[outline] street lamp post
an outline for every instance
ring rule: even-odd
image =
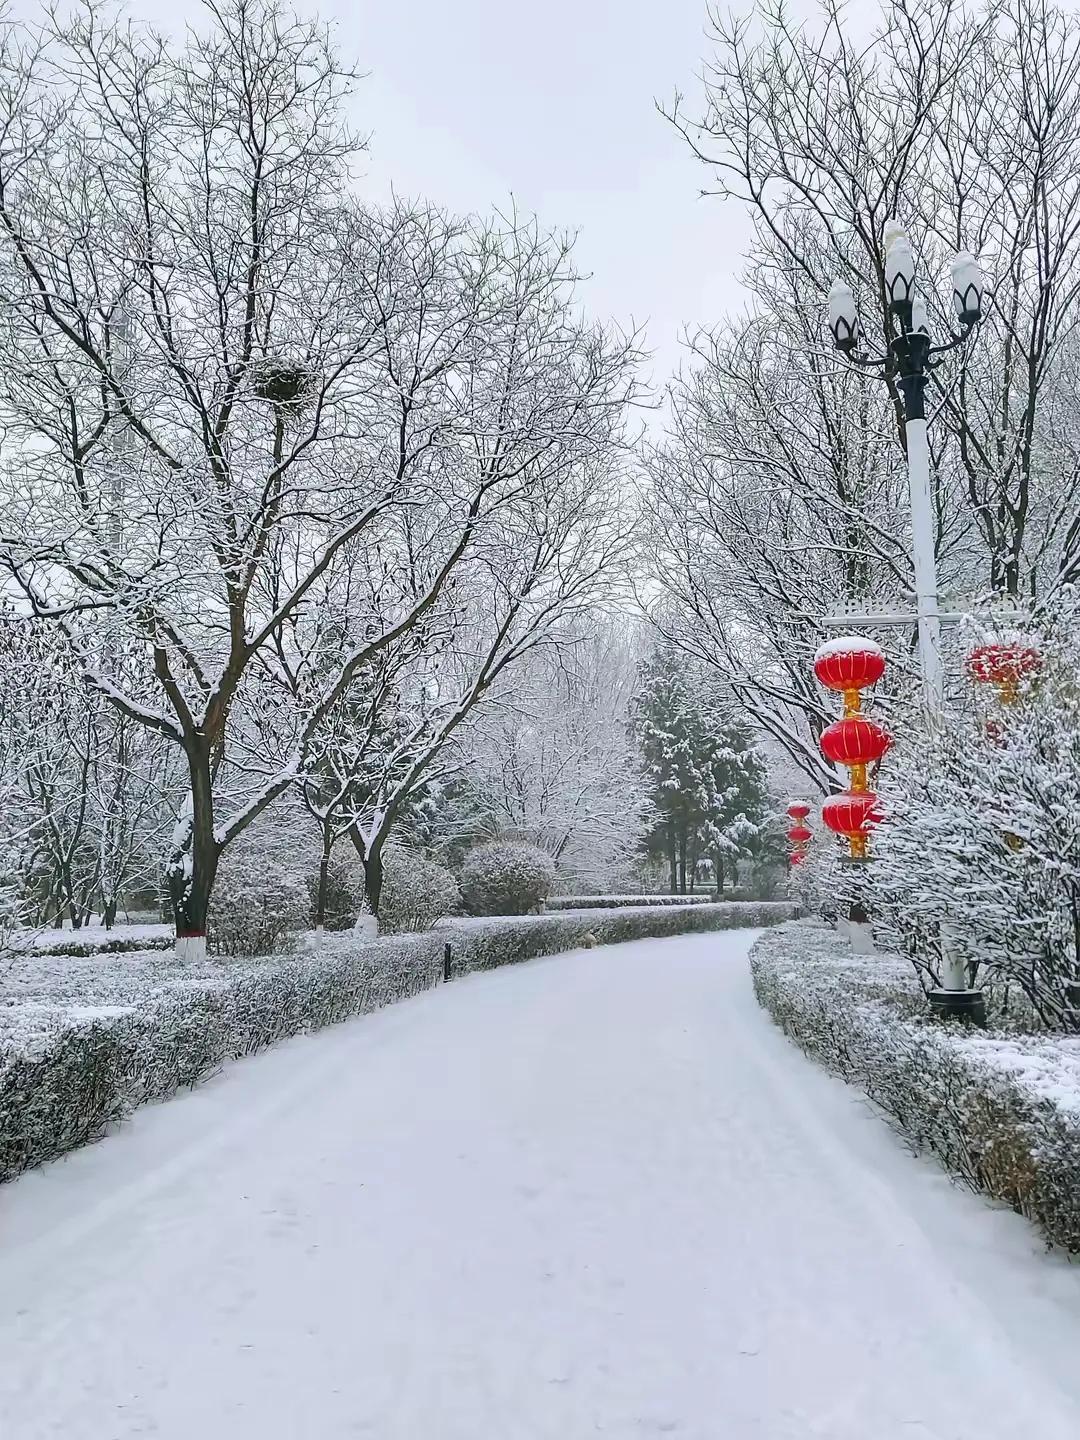
[[[829,326],[836,347],[854,366],[879,372],[885,379],[894,381],[902,397],[909,480],[916,620],[924,691],[930,716],[937,719],[944,705],[944,671],[941,653],[941,625],[943,617],[939,608],[930,462],[925,404],[925,394],[930,372],[940,364],[943,355],[965,344],[981,318],[984,283],[979,265],[971,254],[959,251],[952,263],[953,306],[960,330],[939,346],[931,343],[925,302],[916,289],[915,263],[910,241],[902,226],[894,219],[885,226],[885,280],[888,308],[897,330],[883,354],[869,354],[863,347],[857,307],[851,287],[838,278],[829,291]],[[942,938],[942,986],[931,994],[931,1006],[942,1015],[979,1020],[982,1004],[981,992],[968,988],[965,966],[943,933]],[[911,616],[861,616],[868,623],[907,624]]]
[[[938,598],[930,462],[924,397],[930,372],[941,362],[940,356],[966,343],[981,317],[983,282],[979,265],[969,253],[959,252],[952,263],[953,302],[960,329],[946,344],[932,345],[925,303],[915,288],[915,266],[909,238],[896,221],[889,221],[885,231],[886,247],[885,278],[889,309],[899,329],[883,354],[873,355],[864,351],[855,298],[849,285],[837,278],[829,292],[829,325],[836,346],[854,366],[879,371],[885,379],[894,379],[903,401],[905,439],[908,463],[916,608],[921,667],[928,706],[936,713],[944,701],[944,677],[940,641],[941,618]]]

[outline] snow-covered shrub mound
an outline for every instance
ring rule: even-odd
[[[390,846],[385,854],[383,882],[379,908],[380,928],[388,934],[429,930],[435,922],[455,909],[460,899],[457,883],[449,870],[433,861],[396,846]]]
[[[53,957],[20,957],[18,982],[0,971],[0,1182],[94,1138],[140,1103],[168,1096],[217,1072],[225,1061],[254,1053],[284,1038],[363,1014],[437,984],[443,973],[444,947],[449,941],[453,976],[580,947],[590,935],[603,944],[654,936],[774,924],[790,916],[790,905],[763,904],[746,906],[723,905],[544,917],[448,927],[423,934],[360,942],[349,933],[325,937],[301,956],[263,961],[208,961],[186,967],[161,954],[145,957],[151,975],[140,983],[132,955],[69,963],[81,968],[84,996]],[[34,962],[46,968],[36,984],[29,968]]]
[[[352,854],[332,854],[327,867],[324,906],[323,924],[328,931],[351,930],[363,908],[365,891],[363,865],[354,851]],[[320,875],[317,871],[307,876],[310,924],[317,925]]]
[[[219,866],[209,915],[209,946],[215,953],[230,956],[263,956],[286,952],[294,947],[296,933],[307,923],[309,899],[304,879],[293,864],[280,861],[266,846],[248,847],[240,841],[225,851]]]
[[[523,842],[493,841],[477,847],[466,856],[460,875],[461,894],[467,908],[473,915],[523,915],[537,910],[550,894],[555,881],[555,865],[550,855],[538,847]]]
[[[933,1153],[951,1174],[1036,1222],[1050,1241],[1080,1253],[1080,1038],[971,1033],[927,1020],[924,999],[909,963],[899,956],[856,956],[831,928],[803,920],[760,936],[750,955],[757,998],[791,1039],[827,1068],[860,1087],[915,1149]]]

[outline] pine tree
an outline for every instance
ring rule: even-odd
[[[632,709],[632,726],[639,744],[656,819],[645,841],[647,852],[666,861],[672,893],[693,892],[701,866],[711,865],[717,890],[722,888],[725,870],[734,877],[737,859],[752,852],[761,833],[767,803],[764,785],[764,768],[746,729],[714,702],[707,679],[689,666],[686,657],[662,645],[642,665],[639,689]]]

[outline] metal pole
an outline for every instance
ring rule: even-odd
[[[942,658],[929,451],[926,419],[921,417],[906,420],[906,432],[912,529],[912,542],[920,657],[927,705],[933,717],[939,715],[944,705],[944,674]]]
[[[925,395],[930,349],[929,337],[923,330],[906,330],[892,341],[892,350],[896,363],[897,381],[903,400],[912,528],[912,555],[915,580],[919,646],[926,704],[932,718],[940,714],[944,704],[944,676],[940,645],[940,627],[930,461],[925,410]]]
[[[891,343],[897,366],[897,383],[903,396],[912,524],[912,555],[915,576],[919,648],[929,723],[940,723],[945,703],[944,672],[942,658],[930,461],[925,410],[925,396],[930,349],[929,336],[921,329],[907,329]],[[957,952],[949,927],[943,924],[939,935],[942,959],[941,988],[931,994],[931,1007],[943,1015],[979,1022],[984,1013],[981,992],[968,989],[966,967]]]

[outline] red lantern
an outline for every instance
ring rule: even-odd
[[[975,682],[994,684],[1003,703],[1013,703],[1018,698],[1020,683],[1037,672],[1041,662],[1040,653],[1031,647],[1016,643],[990,643],[978,647],[969,654],[967,661],[967,673]]]
[[[820,748],[828,760],[851,767],[867,765],[881,759],[891,744],[891,738],[882,727],[860,715],[856,715],[834,722],[823,731],[820,738]]]
[[[814,671],[819,681],[828,688],[840,692],[858,691],[874,684],[881,678],[885,669],[885,657],[880,647],[873,641],[861,637],[845,636],[830,641],[820,647],[815,656]]]
[[[812,840],[812,833],[810,829],[805,826],[800,824],[792,827],[787,833],[787,838],[791,841],[793,845],[800,845],[805,844]]]
[[[794,866],[801,864],[806,860],[807,856],[805,851],[796,851],[791,854],[790,861],[791,865]]]
[[[868,830],[882,818],[877,805],[877,796],[872,792],[847,791],[827,798],[822,807],[821,817],[824,824],[835,833],[848,838],[853,859],[861,859],[865,857]]]
[[[787,808],[786,814],[794,820],[799,821],[805,820],[809,816],[811,807],[807,804],[803,802],[792,802]]]

